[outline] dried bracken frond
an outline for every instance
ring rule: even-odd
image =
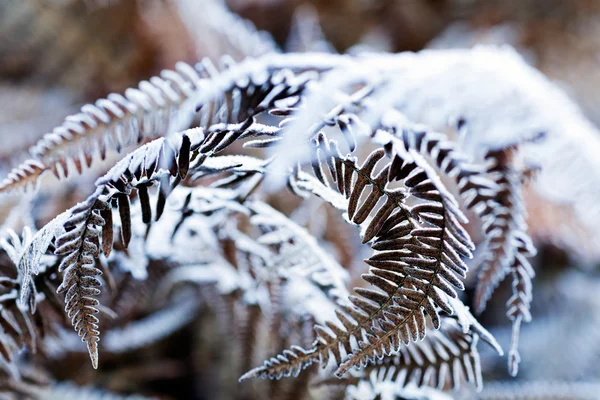
[[[63,281],[58,289],[58,293],[65,293],[66,312],[79,336],[87,345],[93,367],[98,368],[98,347],[97,342],[99,341],[98,318],[94,315],[99,312],[97,308],[99,302],[95,299],[100,293],[99,287],[103,285],[99,279],[101,272],[95,265],[94,261],[101,253],[100,238],[100,227],[106,224],[99,211],[100,208],[106,209],[110,206],[95,196],[71,209],[71,215],[65,224],[67,231],[57,239],[57,247],[54,254],[63,256],[59,269],[64,275]]]
[[[87,200],[70,210],[70,217],[65,223],[66,232],[58,238],[56,254],[64,257],[59,271],[64,273],[63,283],[58,290],[66,293],[67,312],[82,339],[87,342],[93,365],[97,368],[97,347],[95,343],[99,340],[98,321],[95,315],[98,302],[90,297],[99,295],[100,291],[87,285],[101,286],[101,282],[95,277],[101,273],[93,264],[100,254],[109,255],[113,246],[114,235],[112,203],[118,205],[122,244],[127,248],[132,234],[131,206],[129,197],[133,190],[139,194],[143,223],[150,224],[154,208],[156,221],[162,216],[168,195],[187,175],[190,170],[190,161],[198,159],[192,167],[192,172],[201,168],[211,155],[221,151],[243,135],[247,127],[251,126],[253,119],[245,113],[246,122],[238,126],[238,130],[211,130],[205,133],[202,129],[192,129],[171,139],[160,138],[146,144],[123,159],[96,182],[97,189]],[[263,105],[266,96],[267,103],[296,94],[298,87],[282,85],[275,89],[268,84],[263,84],[266,94],[252,91],[256,101],[248,105],[250,114]],[[155,184],[159,187],[155,207],[151,207],[147,189]],[[230,164],[220,170],[230,170],[240,164]],[[251,130],[251,135],[256,136],[261,134]]]

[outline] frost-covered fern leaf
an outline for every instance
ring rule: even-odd
[[[31,312],[35,314],[36,308],[36,289],[33,283],[33,276],[39,274],[42,261],[41,259],[46,253],[51,244],[57,236],[64,232],[63,225],[69,216],[69,211],[61,213],[57,216],[32,236],[24,234],[21,247],[17,249],[13,247],[15,253],[13,257],[15,264],[18,268],[20,283],[20,301],[24,306],[28,306]],[[0,243],[7,251],[6,241]],[[13,243],[15,242],[13,234]]]
[[[484,207],[479,208],[487,245],[483,261],[479,268],[474,300],[476,311],[481,312],[485,309],[486,303],[499,283],[505,279],[508,274],[512,274],[513,284],[513,295],[507,304],[507,314],[514,324],[513,344],[509,356],[509,371],[516,376],[519,358],[517,348],[519,328],[521,321],[530,321],[529,304],[531,300],[531,283],[534,273],[528,258],[535,255],[536,251],[527,232],[526,213],[522,195],[522,174],[510,164],[511,149],[499,151],[489,152],[485,158],[489,161],[488,174],[494,182],[496,189],[491,192],[491,196]]]
[[[138,195],[143,223],[150,224],[154,218],[158,220],[164,211],[166,200],[171,192],[187,175],[189,171],[199,167],[213,154],[227,147],[244,133],[244,128],[252,124],[251,117],[235,131],[208,131],[198,128],[192,129],[170,139],[159,138],[141,147],[120,161],[103,176],[96,181],[96,191],[84,202],[73,208],[65,225],[67,232],[58,238],[56,254],[64,257],[59,271],[65,271],[59,291],[66,292],[67,312],[80,336],[87,342],[93,365],[97,366],[98,319],[95,317],[97,302],[93,297],[98,295],[101,283],[96,277],[101,273],[93,264],[102,251],[107,257],[112,250],[114,238],[114,229],[112,203],[117,206],[121,229],[121,239],[123,246],[127,247],[132,235],[131,203],[130,196],[133,192]],[[158,185],[158,193],[154,207],[150,202],[149,188]],[[198,158],[194,165],[190,168],[190,160]]]
[[[57,291],[65,294],[65,310],[82,341],[87,343],[88,351],[95,369],[98,365],[98,343],[99,339],[98,320],[95,314],[99,312],[97,308],[99,303],[96,298],[100,293],[99,288],[102,284],[99,278],[101,271],[95,266],[95,260],[100,254],[101,250],[100,227],[106,224],[106,220],[100,215],[100,209],[109,209],[109,204],[94,196],[74,207],[69,218],[65,224],[67,231],[57,239],[55,254],[63,256],[58,272],[63,272],[63,280]]]
[[[457,180],[459,192],[465,201],[466,207],[475,211],[481,220],[487,245],[478,277],[475,299],[475,305],[478,312],[483,311],[486,302],[500,282],[511,272],[513,276],[513,295],[507,304],[509,318],[513,321],[514,330],[513,341],[509,355],[509,369],[512,375],[517,374],[519,358],[517,349],[520,323],[531,319],[529,308],[531,300],[531,283],[534,273],[528,259],[537,253],[527,232],[526,213],[521,191],[523,175],[510,164],[510,155],[516,145],[503,150],[488,152],[487,157],[489,162],[487,167],[471,164],[456,148],[451,142],[445,140],[444,135],[403,129],[402,134],[388,137],[379,132],[378,141],[384,143],[389,147],[402,146],[418,160],[421,154],[427,155],[433,159],[439,169]],[[397,141],[398,136],[403,140]]]
[[[475,211],[483,222],[486,240],[491,246],[487,251],[483,268],[488,274],[496,277],[483,276],[479,298],[483,299],[489,295],[499,280],[507,274],[515,258],[515,242],[520,239],[529,241],[524,220],[523,202],[520,191],[509,188],[515,180],[511,171],[507,171],[504,164],[499,168],[493,165],[489,169],[484,165],[474,164],[458,149],[458,145],[448,140],[443,134],[431,132],[413,124],[402,114],[393,108],[396,102],[404,103],[404,99],[400,99],[394,89],[398,85],[402,88],[403,82],[392,82],[388,85],[373,86],[368,92],[370,77],[357,69],[355,77],[343,80],[330,90],[333,94],[313,91],[322,97],[340,98],[337,105],[331,108],[331,112],[325,115],[326,125],[339,125],[343,133],[347,133],[346,127],[356,126],[360,124],[340,123],[348,119],[348,110],[352,109],[358,114],[351,114],[354,121],[363,117],[368,118],[369,124],[362,123],[362,129],[355,129],[356,132],[366,133],[377,143],[409,160],[413,158],[410,154],[417,154],[417,159],[426,156],[437,169],[455,179],[460,193],[464,200],[466,207]],[[373,68],[383,75],[405,64],[419,63],[417,56],[414,60],[409,57],[392,58],[382,69],[367,60],[367,65]],[[538,133],[534,131],[520,137],[512,137],[505,146],[509,148],[533,137]],[[358,82],[366,86],[350,95],[336,93],[347,88],[343,85],[349,85],[348,81],[358,86]],[[309,118],[315,114],[299,112],[298,117]],[[330,84],[336,84],[335,74],[330,74]],[[484,301],[478,301],[479,311],[484,307]],[[437,70],[425,71],[425,77],[430,73],[437,74]],[[349,141],[351,151],[353,150],[352,143],[356,143],[356,139]],[[535,252],[532,245],[527,253]],[[328,82],[321,82],[322,86],[327,87]],[[490,263],[495,264],[494,268],[488,267]],[[495,143],[494,148],[503,149]],[[428,53],[421,56],[427,59]],[[298,144],[301,139],[295,139]]]
[[[466,207],[475,211],[482,221],[487,242],[491,246],[486,252],[483,268],[488,274],[504,277],[513,263],[516,237],[529,241],[524,220],[524,210],[520,190],[512,189],[521,185],[513,185],[515,174],[507,169],[504,162],[500,168],[497,163],[490,166],[474,164],[459,150],[456,144],[448,140],[444,134],[432,132],[410,123],[402,114],[388,105],[389,100],[380,93],[381,89],[373,88],[371,92],[359,90],[348,96],[342,96],[342,101],[327,115],[328,125],[338,125],[347,140],[351,151],[359,138],[347,139],[353,136],[352,131],[368,135],[377,143],[384,146],[388,152],[395,153],[408,160],[426,158],[440,171],[456,181],[459,192],[464,200]],[[485,295],[479,294],[480,299],[489,295],[500,279],[490,279],[482,274],[482,282],[479,288],[485,288]],[[358,115],[346,115],[343,111],[350,108],[349,104],[359,111]],[[362,114],[375,122],[370,125],[359,122]],[[477,301],[479,311],[483,308],[484,301]],[[377,114],[380,118],[374,118],[371,114]],[[533,245],[528,253],[534,253]],[[494,264],[494,268],[488,267],[489,263]],[[452,207],[457,208],[456,204],[452,201]],[[445,198],[452,198],[445,192]],[[388,93],[392,98],[395,93]],[[494,272],[502,269],[502,273]],[[431,175],[435,179],[435,172]]]
[[[531,318],[530,307],[532,299],[532,280],[535,274],[531,265],[527,259],[535,254],[531,251],[532,247],[528,237],[523,238],[515,238],[516,254],[513,263],[510,268],[512,279],[512,296],[507,302],[507,315],[512,322],[513,326],[513,331],[508,363],[509,371],[512,376],[516,376],[520,359],[518,347],[521,322],[530,322]]]
[[[452,197],[447,197],[444,189],[438,190],[438,185],[432,172],[426,169],[416,168],[416,164],[404,162],[396,171],[392,170],[391,176],[395,179],[402,178],[407,171],[412,169],[405,178],[404,183],[409,189],[409,194],[426,201],[411,207],[410,212],[418,218],[422,225],[410,231],[410,243],[390,243],[383,234],[373,247],[381,252],[377,254],[382,264],[371,264],[370,274],[363,276],[366,281],[381,287],[382,279],[389,279],[394,276],[388,273],[397,273],[398,262],[402,265],[403,277],[396,277],[398,286],[394,293],[393,304],[384,314],[385,318],[378,321],[380,326],[371,328],[374,336],[368,336],[338,369],[337,374],[342,375],[351,367],[363,366],[400,348],[401,342],[407,343],[425,338],[425,318],[428,314],[436,330],[440,325],[439,310],[451,315],[455,312],[444,296],[456,297],[456,289],[464,289],[461,279],[466,276],[467,268],[461,257],[470,258],[473,246],[466,232],[459,223],[467,222]],[[402,161],[397,153],[394,160],[398,166]],[[388,267],[389,263],[396,264],[392,269]]]
[[[58,289],[59,293],[65,293],[66,312],[78,334],[87,345],[94,368],[98,366],[98,346],[99,334],[97,312],[99,288],[102,284],[99,278],[101,272],[95,265],[97,259],[102,252],[107,256],[111,251],[114,241],[112,200],[118,205],[121,222],[121,235],[123,244],[127,246],[131,237],[131,214],[129,194],[132,189],[131,182],[142,177],[156,179],[155,175],[166,176],[180,176],[183,171],[187,171],[190,154],[190,136],[184,135],[178,152],[164,139],[158,139],[142,147],[117,164],[103,177],[97,181],[97,188],[93,195],[70,210],[70,215],[64,225],[66,232],[57,239],[55,254],[63,257],[58,271],[63,273],[63,281]],[[151,217],[147,187],[143,181],[139,190],[144,221],[148,223]],[[165,199],[170,190],[162,189],[160,199]],[[170,187],[167,180],[165,186]]]
[[[318,360],[324,367],[332,357],[339,367],[336,373],[341,376],[351,367],[365,365],[397,350],[402,344],[421,339],[425,336],[427,314],[437,329],[440,324],[439,310],[451,315],[454,311],[445,296],[456,297],[456,289],[463,289],[462,279],[466,273],[466,266],[460,257],[470,257],[473,246],[460,223],[465,221],[453,198],[435,177],[433,171],[405,161],[396,153],[383,167],[376,168],[387,152],[382,149],[373,151],[360,167],[353,157],[341,157],[336,143],[319,134],[315,140],[316,156],[313,163],[315,178],[301,171],[291,181],[292,187],[314,193],[347,212],[348,220],[362,228],[363,243],[368,243],[377,252],[365,262],[371,266],[369,274],[363,275],[363,279],[375,286],[376,290],[359,288],[355,289],[357,296],[350,296],[351,306],[343,306],[337,314],[339,322],[316,327],[318,338],[313,349],[305,351],[295,348],[285,354],[284,359],[274,359],[245,375],[242,379],[260,376],[267,377],[288,376]],[[387,185],[397,179],[403,180],[407,189],[392,189]],[[405,205],[405,199],[408,195],[423,201],[412,207]],[[358,341],[358,348],[352,344]]]
[[[497,286],[510,272],[513,261],[520,253],[528,257],[534,255],[535,251],[529,238],[523,233],[527,231],[525,206],[523,202],[521,191],[521,174],[510,165],[509,155],[508,151],[489,152],[486,158],[491,162],[488,170],[498,188],[494,195],[493,202],[498,205],[488,214],[483,216],[484,231],[488,233],[486,257],[480,267],[475,297],[475,307],[478,312],[483,311],[486,303]],[[525,241],[524,248],[516,243],[518,237]]]
[[[191,107],[184,108],[184,103],[194,105],[199,113],[200,126],[207,127],[220,123],[239,123],[271,106],[278,100],[299,94],[308,80],[315,76],[308,72],[297,77],[286,68],[272,69],[268,63],[250,59],[235,65],[224,58],[222,72],[206,59],[195,68],[183,63],[177,64],[177,71],[164,71],[160,77],[155,77],[141,83],[138,89],[128,89],[124,95],[112,94],[92,105],[85,105],[79,114],[68,117],[62,125],[43,137],[30,151],[33,158],[13,171],[0,190],[5,191],[36,180],[46,170],[51,170],[60,178],[68,175],[73,165],[79,174],[85,166],[90,166],[97,153],[102,160],[110,148],[119,152],[126,146],[178,130],[183,125],[176,119],[184,116],[191,117]]]

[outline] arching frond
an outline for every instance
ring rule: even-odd
[[[210,61],[206,60],[198,64],[196,68],[183,63],[177,64],[177,71],[164,71],[160,76],[140,83],[139,88],[126,90],[125,96],[114,94],[82,108],[80,113],[66,118],[65,122],[51,133],[45,135],[30,151],[33,158],[14,170],[4,183],[0,190],[11,190],[34,181],[46,170],[52,170],[58,177],[67,176],[74,166],[79,174],[85,166],[90,166],[96,155],[104,159],[108,150],[113,149],[119,152],[124,148],[135,143],[139,144],[146,139],[165,135],[181,128],[183,124],[177,120],[183,117],[191,119],[193,106],[200,111],[200,126],[207,127],[221,123],[240,123],[274,104],[278,100],[295,96],[301,92],[311,74],[305,74],[297,77],[287,69],[271,69],[268,64],[250,59],[239,64],[233,64],[225,60],[223,70],[219,71]]]

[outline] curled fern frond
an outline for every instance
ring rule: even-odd
[[[65,225],[67,232],[57,239],[57,253],[64,258],[59,269],[65,272],[59,291],[66,292],[67,312],[80,336],[87,342],[93,365],[97,366],[97,343],[99,339],[98,322],[96,317],[98,301],[91,297],[98,295],[101,284],[97,277],[101,273],[92,263],[103,252],[107,257],[113,247],[114,233],[114,220],[111,203],[117,205],[121,228],[121,242],[127,248],[132,234],[132,227],[130,195],[137,192],[144,224],[150,224],[152,219],[159,220],[164,210],[167,198],[174,188],[191,172],[196,172],[215,153],[223,150],[244,134],[246,128],[252,125],[253,119],[244,114],[246,121],[235,131],[210,130],[206,132],[200,128],[192,129],[171,139],[159,138],[141,147],[120,161],[96,182],[97,190],[86,201],[73,208]],[[293,94],[298,87],[287,93],[288,86],[280,85],[274,92],[272,87],[266,93],[271,93],[268,102]],[[257,110],[267,95],[256,92],[252,94],[257,101],[249,110]],[[158,194],[154,208],[150,203],[149,187],[158,185]],[[231,165],[224,169],[232,169]],[[194,164],[190,167],[192,159]]]
[[[363,275],[363,279],[375,286],[376,290],[358,288],[350,300],[354,305],[343,307],[337,314],[339,322],[316,327],[318,338],[313,349],[300,353],[297,348],[277,363],[270,362],[248,374],[244,378],[260,376],[286,376],[318,360],[324,367],[332,356],[338,365],[337,375],[341,376],[352,366],[364,366],[399,349],[400,345],[423,338],[426,330],[426,316],[429,315],[436,329],[440,326],[439,309],[451,315],[454,311],[444,296],[456,297],[455,288],[462,289],[461,279],[466,275],[466,266],[460,257],[470,257],[473,246],[460,223],[466,221],[455,201],[441,185],[429,168],[404,161],[398,154],[376,171],[377,164],[387,155],[383,148],[370,154],[360,167],[354,158],[341,157],[336,143],[319,134],[315,140],[316,155],[313,162],[314,178],[304,173],[297,173],[291,185],[302,190],[309,190],[345,210],[351,222],[362,227],[363,243],[369,243],[376,252],[367,262],[371,267],[369,274]],[[402,178],[409,191],[389,188],[389,183]],[[409,195],[424,201],[412,207],[406,205],[405,200]],[[289,360],[289,370],[284,370],[285,360]],[[371,193],[363,195],[368,187]],[[346,199],[340,200],[339,193]]]
[[[478,312],[484,311],[485,303],[499,283],[511,272],[513,276],[513,295],[507,304],[507,314],[513,322],[513,336],[509,359],[509,372],[515,376],[518,370],[519,356],[517,349],[519,332],[521,321],[530,321],[529,305],[531,301],[531,282],[534,272],[527,258],[534,256],[536,251],[527,232],[525,208],[521,191],[522,182],[521,175],[509,162],[508,157],[516,145],[512,145],[507,149],[490,152],[486,155],[490,163],[485,170],[470,163],[457,151],[453,145],[438,134],[417,133],[407,138],[407,129],[402,132],[403,141],[395,142],[393,137],[389,142],[392,146],[404,146],[407,151],[417,151],[421,154],[428,154],[442,171],[457,177],[459,192],[466,201],[466,207],[475,211],[481,220],[488,247],[479,274],[475,297],[475,305]]]

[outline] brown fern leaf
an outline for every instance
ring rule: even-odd
[[[507,315],[513,324],[513,331],[508,363],[509,371],[512,376],[516,376],[518,372],[518,367],[520,360],[520,356],[518,350],[518,346],[521,322],[531,322],[530,306],[532,299],[532,280],[535,274],[532,267],[527,258],[536,255],[532,251],[532,245],[528,236],[516,238],[516,254],[511,269],[513,294],[506,304],[507,310]]]
[[[292,187],[310,191],[345,210],[351,222],[363,227],[363,242],[369,242],[376,253],[366,261],[371,267],[369,274],[363,275],[363,279],[375,286],[377,290],[356,288],[357,296],[350,296],[351,306],[342,305],[337,314],[339,322],[316,327],[317,339],[314,348],[292,358],[289,372],[282,368],[284,363],[268,363],[246,377],[288,374],[317,360],[324,366],[333,356],[339,367],[337,373],[341,375],[350,367],[365,364],[397,350],[401,344],[424,338],[426,328],[426,315],[430,316],[436,328],[440,325],[438,309],[450,314],[454,311],[445,299],[446,295],[456,297],[455,288],[462,289],[466,268],[460,257],[470,257],[473,246],[460,224],[464,219],[453,198],[436,188],[442,184],[429,177],[433,172],[403,160],[397,154],[376,173],[376,165],[386,156],[383,149],[374,151],[359,168],[354,158],[341,156],[334,141],[328,141],[322,133],[315,138],[316,152],[313,163],[315,179],[300,171],[292,182]],[[388,183],[396,179],[404,179],[409,190],[388,188]],[[408,195],[425,201],[411,208],[403,203]],[[352,344],[353,339],[361,344],[357,350]],[[371,193],[363,195],[368,187]]]
[[[413,150],[421,154],[428,154],[436,163],[439,169],[457,178],[459,191],[466,202],[466,207],[474,210],[481,219],[488,246],[487,252],[478,277],[475,299],[476,310],[481,313],[493,291],[509,272],[513,271],[513,295],[507,304],[509,317],[513,322],[513,337],[509,359],[509,369],[512,375],[517,373],[519,357],[517,349],[518,343],[518,335],[521,321],[529,321],[531,317],[528,310],[531,299],[531,279],[534,274],[527,257],[533,257],[536,252],[527,231],[525,208],[521,191],[522,183],[521,174],[511,164],[510,155],[516,149],[516,145],[512,145],[505,149],[489,152],[486,156],[489,162],[488,166],[484,169],[468,162],[443,135],[402,130],[401,141],[389,137],[387,143],[388,147],[401,146],[407,151]]]
[[[99,339],[98,322],[96,315],[98,302],[93,296],[98,296],[101,283],[97,277],[101,272],[94,265],[94,260],[102,253],[108,255],[113,247],[114,233],[114,221],[111,203],[117,203],[121,227],[121,241],[126,248],[131,237],[131,206],[129,197],[131,193],[138,192],[143,223],[151,224],[153,208],[156,213],[154,218],[158,220],[163,213],[167,198],[171,192],[187,175],[189,171],[197,168],[213,154],[227,147],[243,134],[245,128],[252,125],[251,117],[245,123],[239,126],[240,130],[223,135],[223,130],[209,131],[206,135],[202,128],[191,129],[169,140],[160,138],[148,143],[136,150],[120,161],[103,176],[96,181],[96,191],[84,202],[71,209],[71,216],[65,224],[67,232],[57,239],[56,254],[64,256],[59,270],[64,272],[63,282],[59,288],[59,292],[66,292],[67,312],[82,339],[88,343],[88,348],[94,367],[98,366],[97,343]],[[147,188],[158,184],[158,195],[155,207],[151,206]],[[197,157],[197,163],[190,169],[190,161]]]
[[[114,93],[96,103],[83,106],[80,113],[67,117],[63,125],[54,129],[52,133],[46,134],[30,151],[34,158],[49,168],[59,177],[61,173],[67,177],[72,163],[80,174],[84,165],[90,166],[97,153],[104,160],[109,149],[114,149],[118,152],[133,143],[139,143],[146,138],[151,138],[165,134],[174,128],[176,114],[183,105],[184,101],[197,94],[199,89],[206,84],[195,69],[184,63],[179,63],[174,71],[163,71],[160,77],[155,77],[141,83],[137,89],[132,88],[127,90],[124,96]]]
[[[310,366],[319,358],[314,356],[315,350],[313,349],[307,351],[298,346],[293,346],[288,350],[284,350],[283,353],[266,361],[263,366],[250,370],[239,378],[240,382],[257,378],[270,379],[279,379],[283,377],[298,376],[300,372]]]
[[[521,191],[522,183],[521,174],[511,164],[510,155],[515,147],[489,152],[485,157],[489,165],[484,169],[471,164],[454,149],[454,145],[439,135],[428,133],[417,133],[408,138],[409,131],[403,131],[403,143],[409,143],[407,147],[429,155],[434,159],[441,170],[457,178],[459,191],[465,200],[467,208],[474,210],[482,220],[482,224],[487,243],[486,256],[480,268],[475,297],[475,309],[479,312],[483,312],[486,303],[493,291],[509,272],[519,252],[530,257],[535,255],[535,250],[527,232],[526,213]],[[519,250],[519,243],[525,243],[526,249]]]
[[[426,316],[430,317],[434,327],[438,329],[440,325],[440,310],[450,315],[455,312],[445,297],[456,297],[456,289],[464,290],[461,278],[465,278],[467,269],[461,257],[471,257],[471,251],[474,247],[460,223],[466,221],[452,197],[447,197],[445,190],[438,190],[439,184],[434,178],[435,174],[424,165],[416,168],[416,165],[404,180],[410,194],[426,201],[411,208],[411,213],[419,219],[423,225],[410,231],[410,242],[401,241],[393,245],[391,250],[380,253],[386,262],[371,268],[370,273],[362,277],[368,282],[377,286],[393,296],[394,304],[385,309],[384,316],[371,329],[371,333],[336,371],[337,376],[344,375],[349,368],[367,365],[398,350],[402,345],[425,338]],[[407,166],[405,160],[397,171],[400,175],[392,174],[393,179],[403,176]],[[396,154],[393,158],[397,165],[401,165],[400,156]],[[368,299],[377,301],[377,295]],[[397,273],[400,264],[402,274]],[[391,283],[398,284],[397,289]]]
[[[105,221],[100,215],[98,209],[109,207],[107,203],[99,199],[98,194],[71,209],[71,216],[65,224],[70,230],[57,239],[55,254],[64,256],[58,270],[63,273],[63,281],[56,292],[65,294],[65,310],[79,336],[87,343],[88,351],[94,368],[98,368],[98,347],[97,343],[99,340],[98,319],[95,315],[100,311],[96,308],[99,303],[96,298],[100,293],[101,282],[98,278],[101,272],[95,265],[95,259],[100,255],[100,231],[98,227],[104,225]]]

